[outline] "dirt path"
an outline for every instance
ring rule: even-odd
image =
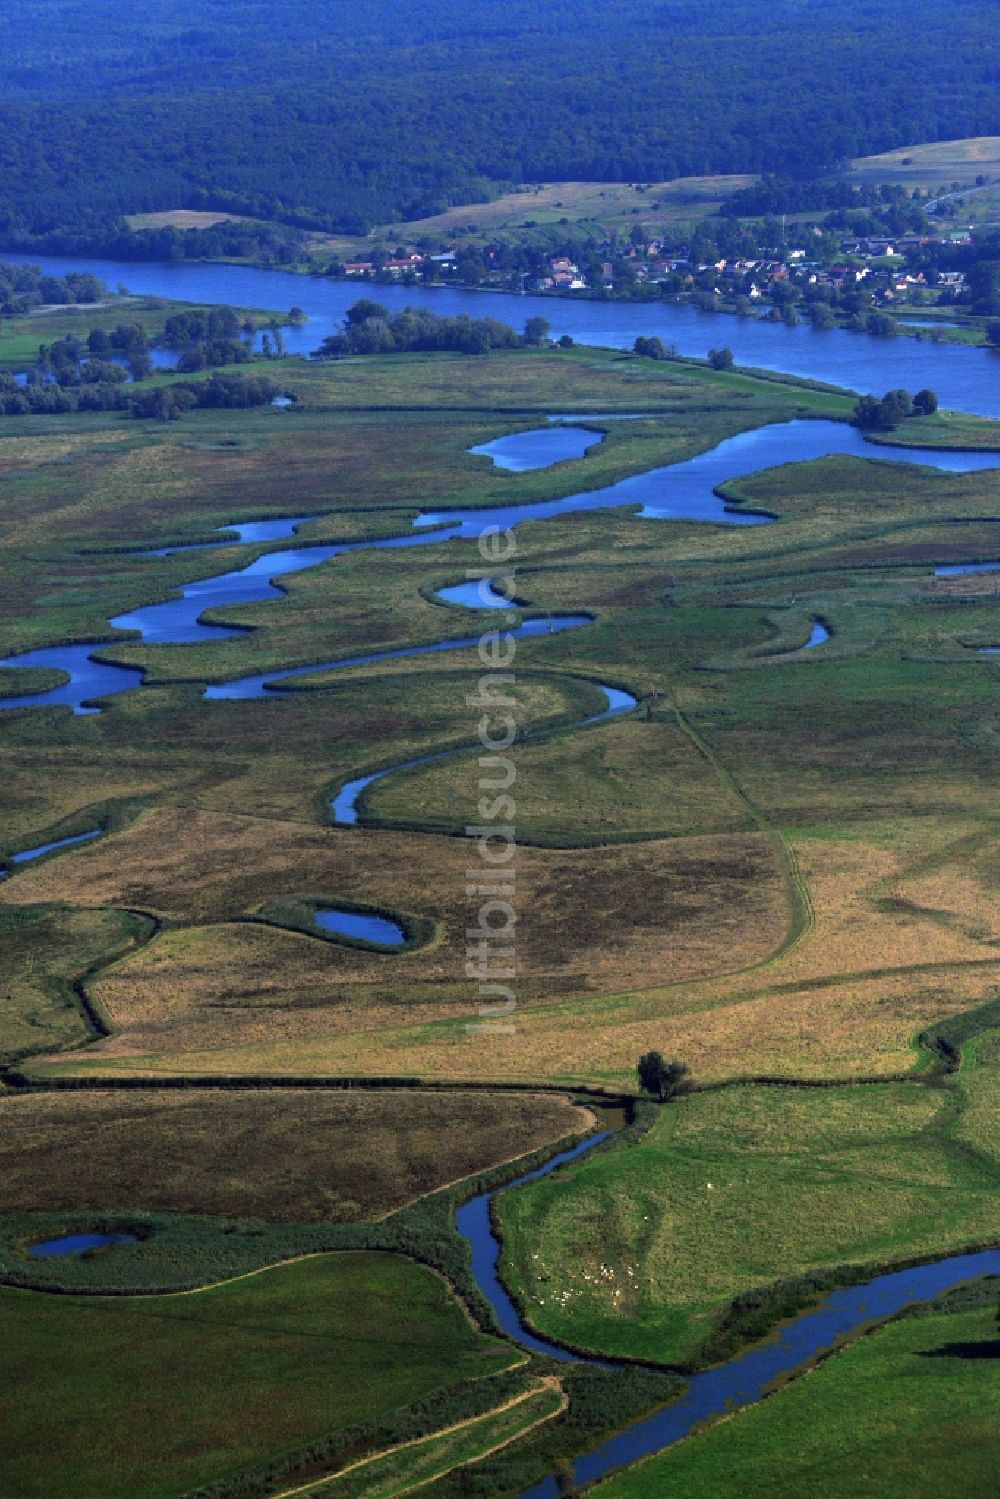
[[[519,1405],[545,1388],[559,1389],[561,1397],[560,1404],[556,1410],[540,1417],[534,1422],[479,1453],[473,1458],[462,1458],[451,1467],[461,1466],[471,1461],[479,1461],[522,1437],[538,1426],[562,1413],[568,1407],[568,1398],[554,1375],[546,1375],[528,1389],[493,1408],[428,1434],[367,1455],[340,1469],[300,1486],[280,1491],[270,1499],[291,1499],[295,1496],[307,1493],[367,1465],[398,1453],[455,1433]],[[444,1475],[435,1474],[399,1492],[400,1494],[411,1493]]]

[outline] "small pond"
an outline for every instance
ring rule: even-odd
[[[137,1236],[126,1233],[102,1233],[90,1232],[65,1235],[51,1240],[38,1242],[28,1246],[29,1253],[37,1257],[49,1258],[81,1255],[91,1250],[122,1243],[138,1243]]]
[[[516,606],[502,593],[497,591],[492,580],[484,578],[478,580],[474,579],[464,583],[448,586],[437,591],[436,596],[444,602],[472,609],[510,609]]]
[[[314,911],[314,922],[321,930],[385,946],[402,946],[407,939],[401,926],[389,919],[368,913],[335,908],[325,908]]]
[[[507,435],[468,449],[470,454],[489,456],[496,467],[509,472],[527,472],[545,468],[566,460],[582,458],[590,448],[603,441],[603,433],[569,425],[553,425],[548,427]]]

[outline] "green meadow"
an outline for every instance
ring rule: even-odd
[[[319,1256],[189,1295],[118,1298],[55,1296],[16,1290],[1,1290],[5,1333],[0,1361],[8,1394],[2,1444],[4,1484],[24,1498],[62,1492],[103,1499],[180,1494],[318,1438],[343,1433],[348,1456],[353,1428],[390,1428],[397,1411],[470,1380],[487,1380],[519,1359],[513,1347],[479,1336],[441,1278],[396,1256],[367,1254]]]
[[[507,1277],[532,1323],[549,1336],[576,1346],[672,1364],[687,1364],[715,1356],[734,1300],[772,1282],[789,1282],[770,1315],[851,1267],[858,1280],[866,1268],[986,1242],[996,1233],[997,1167],[980,1149],[975,1121],[995,1104],[994,1076],[978,1069],[959,1092],[904,1083],[815,1089],[745,1086],[697,1095],[669,1107],[638,1145],[596,1157],[500,1199]]]

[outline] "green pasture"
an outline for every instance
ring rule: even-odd
[[[989,1241],[997,1232],[997,1164],[981,1149],[956,1149],[956,1119],[964,1116],[964,1095],[907,1083],[813,1089],[740,1086],[693,1096],[666,1108],[652,1131],[637,1144],[595,1157],[499,1199],[508,1281],[534,1325],[546,1335],[582,1347],[670,1364],[696,1361],[712,1349],[732,1300],[771,1283],[801,1279],[797,1298],[849,1264],[859,1279],[866,1267]],[[772,1315],[796,1295],[787,1292],[773,1303]]]
[[[0,1289],[5,1331],[0,1358],[8,1401],[0,1446],[5,1486],[25,1498],[72,1492],[78,1499],[176,1495],[322,1437],[363,1425],[388,1425],[401,1408],[502,1370],[517,1358],[511,1348],[478,1334],[444,1282],[431,1272],[390,1254],[347,1254],[308,1259],[190,1295],[92,1298]]]

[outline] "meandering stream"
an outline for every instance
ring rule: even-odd
[[[247,627],[204,623],[205,613],[282,597],[277,580],[317,566],[349,551],[398,549],[478,537],[485,529],[514,527],[525,522],[614,507],[635,506],[641,519],[756,525],[772,523],[772,516],[729,506],[715,491],[725,481],[765,468],[843,453],[873,461],[932,466],[951,473],[1000,468],[1000,453],[973,453],[880,447],[867,443],[855,428],[826,420],[798,420],[755,428],[725,440],[705,453],[590,491],[576,491],[552,501],[420,513],[407,533],[373,540],[297,546],[264,554],[245,567],[184,585],[179,596],[118,614],[108,621],[112,629],[134,632],[144,643],[177,645],[230,638],[248,633]],[[79,644],[39,648],[2,659],[0,667],[56,668],[69,679],[50,689],[1,698],[0,709],[69,705],[77,715],[99,711],[96,700],[142,686],[143,670],[102,660],[99,645]],[[207,687],[208,699],[265,697],[275,685],[316,672],[471,647],[479,638],[463,637],[251,675]],[[229,527],[244,545],[287,536],[306,522],[308,516],[275,520],[242,522]],[[511,632],[520,639],[577,628],[591,622],[588,614],[563,614],[524,622]],[[533,437],[557,437],[564,428],[541,428]],[[160,556],[182,548],[163,547],[147,555]]]
[[[685,1395],[648,1416],[638,1419],[572,1462],[573,1483],[590,1484],[629,1464],[663,1450],[691,1434],[702,1423],[762,1399],[779,1382],[835,1348],[841,1342],[913,1304],[925,1303],[960,1285],[985,1275],[1000,1275],[1000,1248],[948,1256],[931,1263],[876,1276],[858,1284],[831,1291],[816,1305],[779,1328],[773,1336],[729,1360],[690,1377]],[[579,1356],[529,1330],[498,1274],[501,1247],[493,1231],[491,1209],[497,1190],[476,1196],[456,1211],[456,1227],[470,1245],[472,1272],[482,1294],[488,1300],[504,1333],[529,1349],[566,1363]],[[543,1177],[587,1153],[608,1138],[611,1132],[604,1129],[498,1190],[510,1191]],[[562,1491],[552,1475],[522,1492],[521,1499],[558,1499]],[[584,1357],[581,1361],[614,1368],[615,1360]]]
[[[173,645],[239,636],[244,628],[202,623],[205,612],[281,597],[275,581],[353,550],[406,547],[477,536],[484,528],[631,504],[645,518],[759,526],[772,518],[728,507],[714,492],[717,485],[765,467],[842,452],[877,461],[916,463],[956,472],[999,467],[1000,455],[872,448],[853,428],[817,420],[761,428],[727,440],[709,453],[604,487],[537,504],[423,513],[407,534],[375,541],[296,547],[260,556],[247,567],[188,584],[178,597],[120,614],[108,621],[112,629],[134,631],[144,643]],[[740,364],[807,376],[862,390],[932,386],[947,407],[1000,417],[1000,384],[991,378],[997,357],[988,351],[743,320],[718,318],[689,308],[535,298],[439,289],[384,287],[377,296],[394,310],[410,304],[516,322],[538,313],[581,342],[629,348],[637,335],[660,334],[688,354],[703,355],[710,343],[728,342]],[[1000,1250],[989,1250],[875,1277],[863,1284],[835,1291],[762,1344],[692,1378],[683,1398],[630,1425],[573,1463],[573,1481],[583,1485],[680,1440],[705,1420],[760,1399],[774,1384],[865,1327],[913,1303],[925,1302],[979,1275],[1000,1275]],[[306,353],[335,329],[358,294],[357,286],[241,267],[191,264],[160,266],[99,260],[90,267],[112,285],[124,281],[135,291],[204,303],[276,307],[303,306],[310,318],[304,329],[286,331],[286,347]],[[2,709],[68,705],[78,714],[98,712],[96,700],[142,686],[142,670],[99,660],[99,644],[51,646],[7,657],[0,666],[55,668],[69,679],[53,689],[0,699]],[[496,1272],[499,1250],[490,1225],[490,1193],[460,1208],[457,1225],[473,1247],[473,1272],[505,1331],[526,1346],[563,1361],[575,1356],[527,1330]],[[264,698],[298,676],[475,645],[479,637],[465,637],[249,676],[208,687],[206,698]],[[222,528],[218,541],[156,548],[150,557],[211,546],[260,544],[292,536],[310,517],[250,522]],[[332,802],[336,822],[355,823],[360,792],[378,778],[456,750],[403,762],[345,784]],[[443,603],[502,611],[510,606],[500,593],[474,583],[440,590]],[[583,613],[524,621],[511,632],[522,639],[582,627],[592,618]],[[510,1184],[512,1190],[577,1158],[607,1137],[604,1131]],[[629,694],[605,686],[606,708],[583,723],[597,721],[635,706]],[[97,836],[97,830],[24,851],[12,863]],[[524,1499],[558,1499],[559,1483],[551,1476],[527,1490]],[[486,446],[494,460],[517,439],[536,452],[537,434],[518,434]],[[31,256],[57,275],[80,266],[80,260]],[[353,915],[363,921],[381,919],[333,909],[316,913],[319,926]],[[994,570],[998,563],[951,565],[938,573]],[[393,940],[400,927],[388,922],[382,936]],[[591,431],[586,446],[601,440]],[[53,1244],[33,1248],[60,1252]]]

